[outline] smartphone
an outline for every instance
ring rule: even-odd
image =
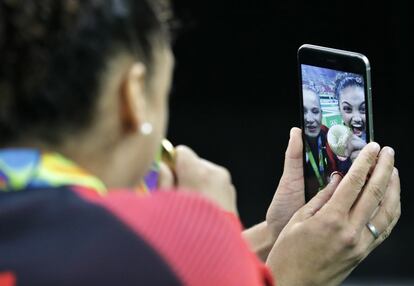
[[[328,184],[332,173],[337,172],[345,175],[360,151],[367,143],[373,140],[373,128],[370,66],[368,58],[362,54],[348,51],[313,45],[305,44],[298,49],[298,62],[299,74],[300,114],[302,130],[305,191],[305,198],[307,202]]]

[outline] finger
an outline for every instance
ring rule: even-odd
[[[348,141],[347,148],[347,152],[346,156],[348,157],[349,156],[356,151],[359,151],[363,149],[363,148],[367,143],[356,135],[352,135],[351,140]]]
[[[189,147],[184,145],[179,145],[175,147],[176,157],[176,163],[191,158],[196,159],[200,157]]]
[[[170,189],[175,186],[175,181],[173,172],[165,163],[161,162],[159,166],[159,188],[162,189],[166,190]]]
[[[351,215],[351,221],[361,228],[365,226],[373,215],[373,213],[383,199],[388,186],[390,182],[390,180],[394,167],[394,151],[391,147],[386,147],[381,150],[376,166],[363,191],[360,197],[354,206]]]
[[[186,146],[180,145],[175,148],[175,172],[177,181],[177,185],[187,185],[192,186],[195,182],[196,177],[195,175],[198,171],[200,163],[198,161],[200,160],[197,154],[193,150]]]
[[[303,168],[302,170],[303,163],[303,159],[302,155],[303,147],[301,135],[301,130],[295,127],[291,129],[290,134],[290,138],[287,149],[285,155],[284,171],[289,174],[293,174],[299,176],[303,176]]]
[[[359,156],[353,163],[350,169],[339,185],[333,196],[331,201],[331,205],[337,210],[341,210],[347,213],[353,205],[358,197],[366,181],[367,176],[372,166],[375,164],[377,156],[380,150],[380,146],[376,143],[373,142],[368,144],[361,152]]]
[[[302,209],[301,214],[301,218],[304,219],[311,217],[323,207],[329,200],[331,198],[342,179],[341,175],[334,173],[336,174],[333,174],[332,178],[328,185],[322,190],[317,193]]]
[[[401,204],[399,204],[399,205],[395,211],[396,213],[396,215],[393,220],[388,226],[380,235],[380,237],[374,240],[374,238],[371,238],[375,241],[371,244],[370,251],[371,251],[381,244],[382,242],[388,238],[398,222],[401,214]]]
[[[364,140],[359,137],[355,135],[353,135],[351,141],[351,143],[353,147],[353,151],[360,150],[362,150],[367,144]]]
[[[301,135],[301,130],[298,128],[292,128],[290,134],[290,138],[287,149],[285,155],[284,170],[277,189],[277,191],[274,196],[279,198],[282,196],[289,195],[289,197],[294,196],[294,201],[300,201],[302,206],[305,202],[304,193],[303,162],[303,147]]]
[[[355,135],[354,134],[352,141],[353,149],[351,153],[351,160],[352,162],[356,159],[360,152],[367,144],[366,142],[359,137]]]
[[[390,235],[397,223],[399,219],[399,216],[396,216],[394,219],[377,239],[376,240],[367,227],[365,231],[363,231],[361,241],[364,241],[361,245],[361,253],[365,253],[364,254],[361,258],[363,259],[369,254],[377,247]],[[399,204],[398,211],[397,212],[401,213],[401,207]]]
[[[374,225],[381,237],[375,239],[368,229],[364,232],[363,238],[367,245],[373,245],[373,249],[374,248],[387,238],[394,227],[399,218],[401,213],[400,194],[400,181],[397,169],[394,169],[393,173],[390,180],[385,196],[374,217],[370,221],[371,224]]]

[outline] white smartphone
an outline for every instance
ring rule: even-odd
[[[367,57],[359,53],[306,44],[298,48],[298,57],[300,96],[300,114],[303,138],[303,153],[306,202],[308,201],[329,182],[331,174],[336,171],[345,175],[360,150],[369,142],[373,140],[373,126],[372,109],[370,64]]]

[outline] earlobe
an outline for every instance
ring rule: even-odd
[[[145,93],[146,71],[145,65],[141,63],[134,63],[127,72],[121,84],[119,96],[120,116],[121,124],[123,131],[127,133],[136,132],[145,121],[146,113],[145,115],[146,105]]]

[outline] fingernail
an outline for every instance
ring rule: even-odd
[[[371,150],[378,153],[380,150],[380,145],[378,143],[374,142],[373,142],[368,145]]]
[[[398,169],[394,167],[393,172],[394,175],[397,176],[399,175],[399,173]]]
[[[291,139],[293,132],[293,130],[295,129],[291,128],[289,136],[290,136]]]
[[[392,156],[396,155],[395,154],[395,153],[394,149],[390,147],[385,147],[387,148],[387,152]]]

